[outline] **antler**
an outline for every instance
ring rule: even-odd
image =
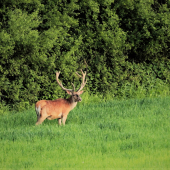
[[[75,87],[73,83],[72,82],[73,90],[72,89],[68,89],[64,88],[62,84],[59,80],[58,78],[60,74],[60,72],[56,72],[56,80],[59,85],[63,90],[73,92],[75,91]]]
[[[81,68],[80,72],[81,70],[82,76],[80,75],[76,72],[77,75],[81,78],[82,78],[82,82],[80,88],[76,91],[78,92],[82,90],[86,84],[87,82],[87,78],[85,82],[86,70],[84,74]]]

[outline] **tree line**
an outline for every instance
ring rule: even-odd
[[[56,0],[31,0],[27,1],[23,0],[18,1],[12,0],[5,0],[0,2],[1,9],[0,10],[0,95],[1,103],[21,107],[35,103],[38,99],[55,99],[66,95],[57,84],[55,78],[55,71],[61,71],[60,78],[65,86],[72,87],[71,82],[74,82],[77,86],[81,83],[74,73],[81,68],[86,69],[84,59],[88,64],[88,83],[84,89],[92,94],[99,94],[103,96],[110,95],[115,98],[126,98],[165,95],[169,95],[170,83],[170,2],[167,0]]]

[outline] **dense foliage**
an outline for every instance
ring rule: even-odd
[[[88,83],[84,89],[92,94],[100,93],[103,96],[110,95],[117,98],[153,96],[169,94],[170,84],[170,49],[170,5],[169,1],[163,0],[74,0],[31,0],[27,1],[23,0],[18,1],[10,0],[5,0],[0,2],[1,9],[0,10],[0,93],[1,105],[5,104],[9,104],[19,108],[29,105],[40,99],[54,99],[66,95],[55,82],[55,71],[60,69],[61,73],[60,78],[67,87],[71,87],[71,81],[78,85],[80,83],[74,72],[81,68],[86,68],[83,64],[85,59],[88,64]]]

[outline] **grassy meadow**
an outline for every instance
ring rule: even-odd
[[[19,113],[12,112],[0,115],[0,169],[86,169],[148,169],[170,169],[170,97],[159,97],[153,99],[149,98],[143,99],[134,99],[121,101],[93,102],[89,104],[84,102],[79,103],[77,107],[69,113],[65,126],[58,127],[58,121],[54,120],[50,121],[46,119],[41,126],[35,126],[36,120],[36,114],[33,108]]]

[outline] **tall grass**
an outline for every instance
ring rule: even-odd
[[[87,105],[85,96],[84,95],[85,103],[79,103],[78,105],[69,115],[65,126],[58,127],[57,120],[48,121],[47,119],[41,126],[35,126],[36,119],[36,115],[33,109],[18,113],[10,113],[0,116],[0,167],[3,169],[36,169],[40,168],[49,169],[65,169],[69,168],[76,169],[97,169],[101,168],[106,169],[117,169],[122,168],[127,169],[131,168],[142,169],[148,168],[153,169],[170,169],[170,123],[170,97],[158,98],[153,99],[149,98],[143,99],[137,99],[121,101],[111,101],[103,102],[96,97],[97,103],[94,98],[89,100],[94,101]]]

